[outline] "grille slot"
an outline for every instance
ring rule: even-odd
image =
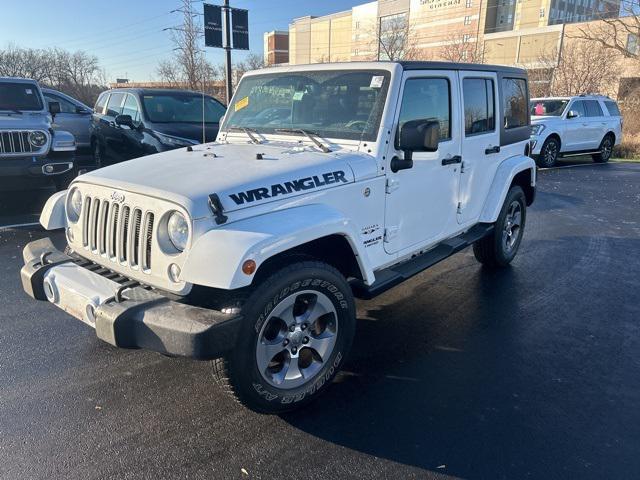
[[[41,150],[32,146],[28,139],[30,131],[12,130],[6,130],[4,131],[0,131],[0,153],[7,154],[15,154],[32,153]]]
[[[150,274],[155,214],[151,212],[145,212],[142,208],[124,205],[105,199],[86,197],[83,206],[82,234],[84,247],[94,253],[106,257],[113,262],[135,269],[139,269]]]

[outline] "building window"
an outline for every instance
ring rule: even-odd
[[[638,53],[639,39],[638,35],[631,33],[629,33],[627,37],[626,49],[629,53],[633,55],[637,55]]]
[[[355,24],[355,28],[358,29],[360,28],[360,21],[356,21]]]
[[[539,16],[540,18],[544,18],[545,16],[545,8],[540,8]]]
[[[471,8],[473,3],[473,0],[466,0],[466,8]]]
[[[461,52],[461,59],[462,61],[466,61],[468,58],[468,52],[465,50]]]
[[[469,41],[471,37],[471,35],[469,34],[464,34],[462,40],[463,40],[463,44],[464,43],[470,42]]]
[[[465,16],[464,19],[464,24],[466,25],[470,25],[471,23],[471,16]]]

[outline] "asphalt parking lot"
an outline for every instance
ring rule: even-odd
[[[523,245],[511,268],[495,273],[481,268],[469,249],[372,301],[359,301],[357,338],[346,368],[326,394],[308,410],[279,417],[254,414],[237,405],[213,385],[208,363],[166,358],[150,352],[117,350],[99,341],[89,328],[45,303],[31,301],[22,291],[18,274],[24,244],[45,234],[35,229],[0,230],[0,289],[3,305],[0,314],[0,479],[197,478],[308,478],[631,479],[640,477],[640,224],[640,164],[614,163],[541,171],[537,201],[529,211]]]

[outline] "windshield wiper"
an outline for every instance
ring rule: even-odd
[[[250,139],[253,143],[257,144],[261,144],[262,142],[253,134],[255,133],[259,133],[255,130],[247,127],[233,126],[231,126],[226,129],[228,131],[241,131],[245,133]]]
[[[304,129],[298,128],[293,128],[289,129],[285,128],[283,129],[276,129],[275,132],[278,133],[300,133],[306,136],[318,147],[325,153],[329,153],[332,151],[317,139],[318,134]]]

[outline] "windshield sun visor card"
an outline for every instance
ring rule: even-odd
[[[247,107],[249,103],[249,98],[248,96],[241,99],[234,104],[234,109],[236,112],[242,109]]]
[[[381,88],[383,84],[384,78],[384,76],[379,75],[381,76],[372,76],[370,84],[370,88]]]
[[[293,96],[293,101],[298,101],[302,100],[303,96],[304,96],[304,92],[302,91],[296,91]]]

